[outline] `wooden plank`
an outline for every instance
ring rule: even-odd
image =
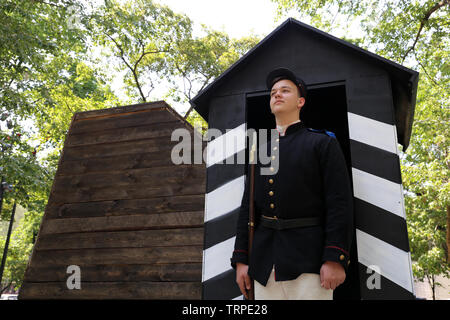
[[[183,122],[179,121],[164,123],[156,123],[150,126],[144,126],[124,128],[112,129],[102,131],[82,133],[74,135],[68,134],[65,141],[65,146],[74,146],[94,144],[109,143],[114,142],[129,141],[159,137],[168,136],[170,137],[173,131],[178,128],[187,129]]]
[[[79,189],[88,188],[95,188],[111,186],[118,187],[125,187],[131,184],[144,184],[149,187],[156,186],[162,184],[175,184],[185,182],[186,179],[193,179],[204,178],[206,175],[206,168],[202,165],[172,165],[164,167],[147,168],[108,172],[106,173],[91,173],[80,175],[72,175],[56,176],[54,182],[55,192],[61,190],[64,192],[74,192]]]
[[[131,247],[140,248],[158,246],[172,246],[195,245],[203,245],[203,228],[185,228],[183,229],[149,230],[145,230],[112,232],[97,232],[57,234],[47,234],[41,235],[35,246],[35,250],[75,249],[91,248],[127,248]]]
[[[95,110],[91,110],[82,112],[75,113],[75,120],[88,119],[98,117],[116,116],[120,114],[131,112],[147,111],[151,110],[166,109],[173,109],[164,101],[157,101],[155,102],[145,103],[123,106],[119,106],[111,108]]]
[[[39,234],[40,237],[45,234],[56,233],[90,232],[99,231],[106,231],[135,230],[172,228],[193,227],[201,227],[204,222],[204,211],[195,211],[193,212],[179,212],[159,214],[137,215],[84,218],[48,219],[45,220],[41,227]]]
[[[68,218],[104,216],[133,215],[156,213],[162,213],[184,211],[204,211],[205,194],[198,195],[175,195],[171,197],[159,197],[151,199],[139,199],[123,200],[105,201],[78,203],[59,204],[49,204],[46,209],[45,215],[47,219],[62,218]]]
[[[116,281],[120,282],[147,281],[201,281],[202,275],[202,263],[183,263],[181,264],[156,264],[152,265],[146,264],[122,265],[80,265],[81,281],[89,281],[107,282]],[[70,274],[67,273],[67,266],[49,266],[47,267],[30,267],[24,278],[25,282],[49,282],[66,281]]]
[[[183,247],[163,247],[141,248],[117,248],[95,249],[54,250],[50,250],[38,251],[31,262],[33,267],[66,266],[72,265],[95,264],[140,264],[144,262],[146,264],[189,263],[202,263],[203,246],[185,246]]]
[[[121,171],[122,170],[148,168],[172,165],[171,156],[172,148],[162,148],[156,152],[136,154],[90,159],[70,161],[63,161],[58,168],[57,175],[67,175],[82,174],[96,172]]]
[[[135,283],[125,282],[81,282],[81,290],[68,290],[66,282],[57,282],[39,283],[25,282],[22,287],[19,295],[19,299],[201,299],[201,282],[139,282]]]
[[[62,161],[81,160],[96,158],[114,157],[116,156],[136,154],[161,152],[165,150],[172,150],[173,147],[178,144],[182,147],[194,146],[191,143],[192,139],[184,141],[171,141],[171,135],[158,137],[154,138],[132,141],[108,143],[93,145],[77,146],[73,147],[65,146],[63,155],[62,156]]]
[[[164,123],[176,121],[180,120],[172,115],[170,112],[165,109],[157,109],[155,110],[144,110],[135,112],[123,113],[110,117],[100,117],[81,119],[75,121],[70,129],[70,134],[78,134],[113,129],[147,125],[152,125],[156,123]]]
[[[206,180],[203,174],[201,175],[192,175],[169,177],[164,177],[158,180],[148,180],[141,183],[137,183],[132,180],[143,180],[136,176],[129,177],[129,182],[122,180],[120,183],[103,186],[103,185],[92,187],[88,185],[78,186],[71,185],[58,187],[54,188],[50,196],[49,203],[59,204],[66,203],[112,200],[131,199],[137,199],[181,195],[185,195],[204,194],[206,187]]]

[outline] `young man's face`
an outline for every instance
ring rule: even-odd
[[[305,104],[305,99],[302,97],[300,97],[298,90],[296,86],[292,81],[286,79],[278,81],[274,84],[271,90],[270,97],[270,103],[271,111],[275,116],[282,115],[286,116],[292,114],[298,116],[301,108]]]

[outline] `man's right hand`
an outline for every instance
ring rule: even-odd
[[[236,281],[239,287],[241,292],[245,297],[247,299],[248,299],[247,290],[250,290],[251,286],[250,278],[248,274],[248,265],[241,263],[236,263]]]

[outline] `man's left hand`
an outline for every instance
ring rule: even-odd
[[[331,289],[333,290],[345,281],[346,275],[344,268],[337,262],[330,261],[326,261],[322,266],[320,270],[320,276],[321,286],[327,289]]]

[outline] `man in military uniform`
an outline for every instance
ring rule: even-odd
[[[236,280],[242,293],[247,297],[247,291],[250,287],[250,277],[255,280],[255,299],[332,299],[334,289],[344,282],[349,261],[349,253],[353,224],[353,202],[350,182],[344,156],[334,135],[324,130],[307,129],[298,117],[307,97],[307,91],[304,82],[288,69],[279,67],[267,75],[267,86],[270,91],[270,108],[275,117],[279,137],[276,144],[267,143],[270,150],[278,148],[279,166],[276,174],[262,175],[260,162],[256,163],[254,203],[256,222],[255,233],[251,252],[248,256],[249,182],[247,178],[238,220],[235,247],[230,263],[236,270]]]

